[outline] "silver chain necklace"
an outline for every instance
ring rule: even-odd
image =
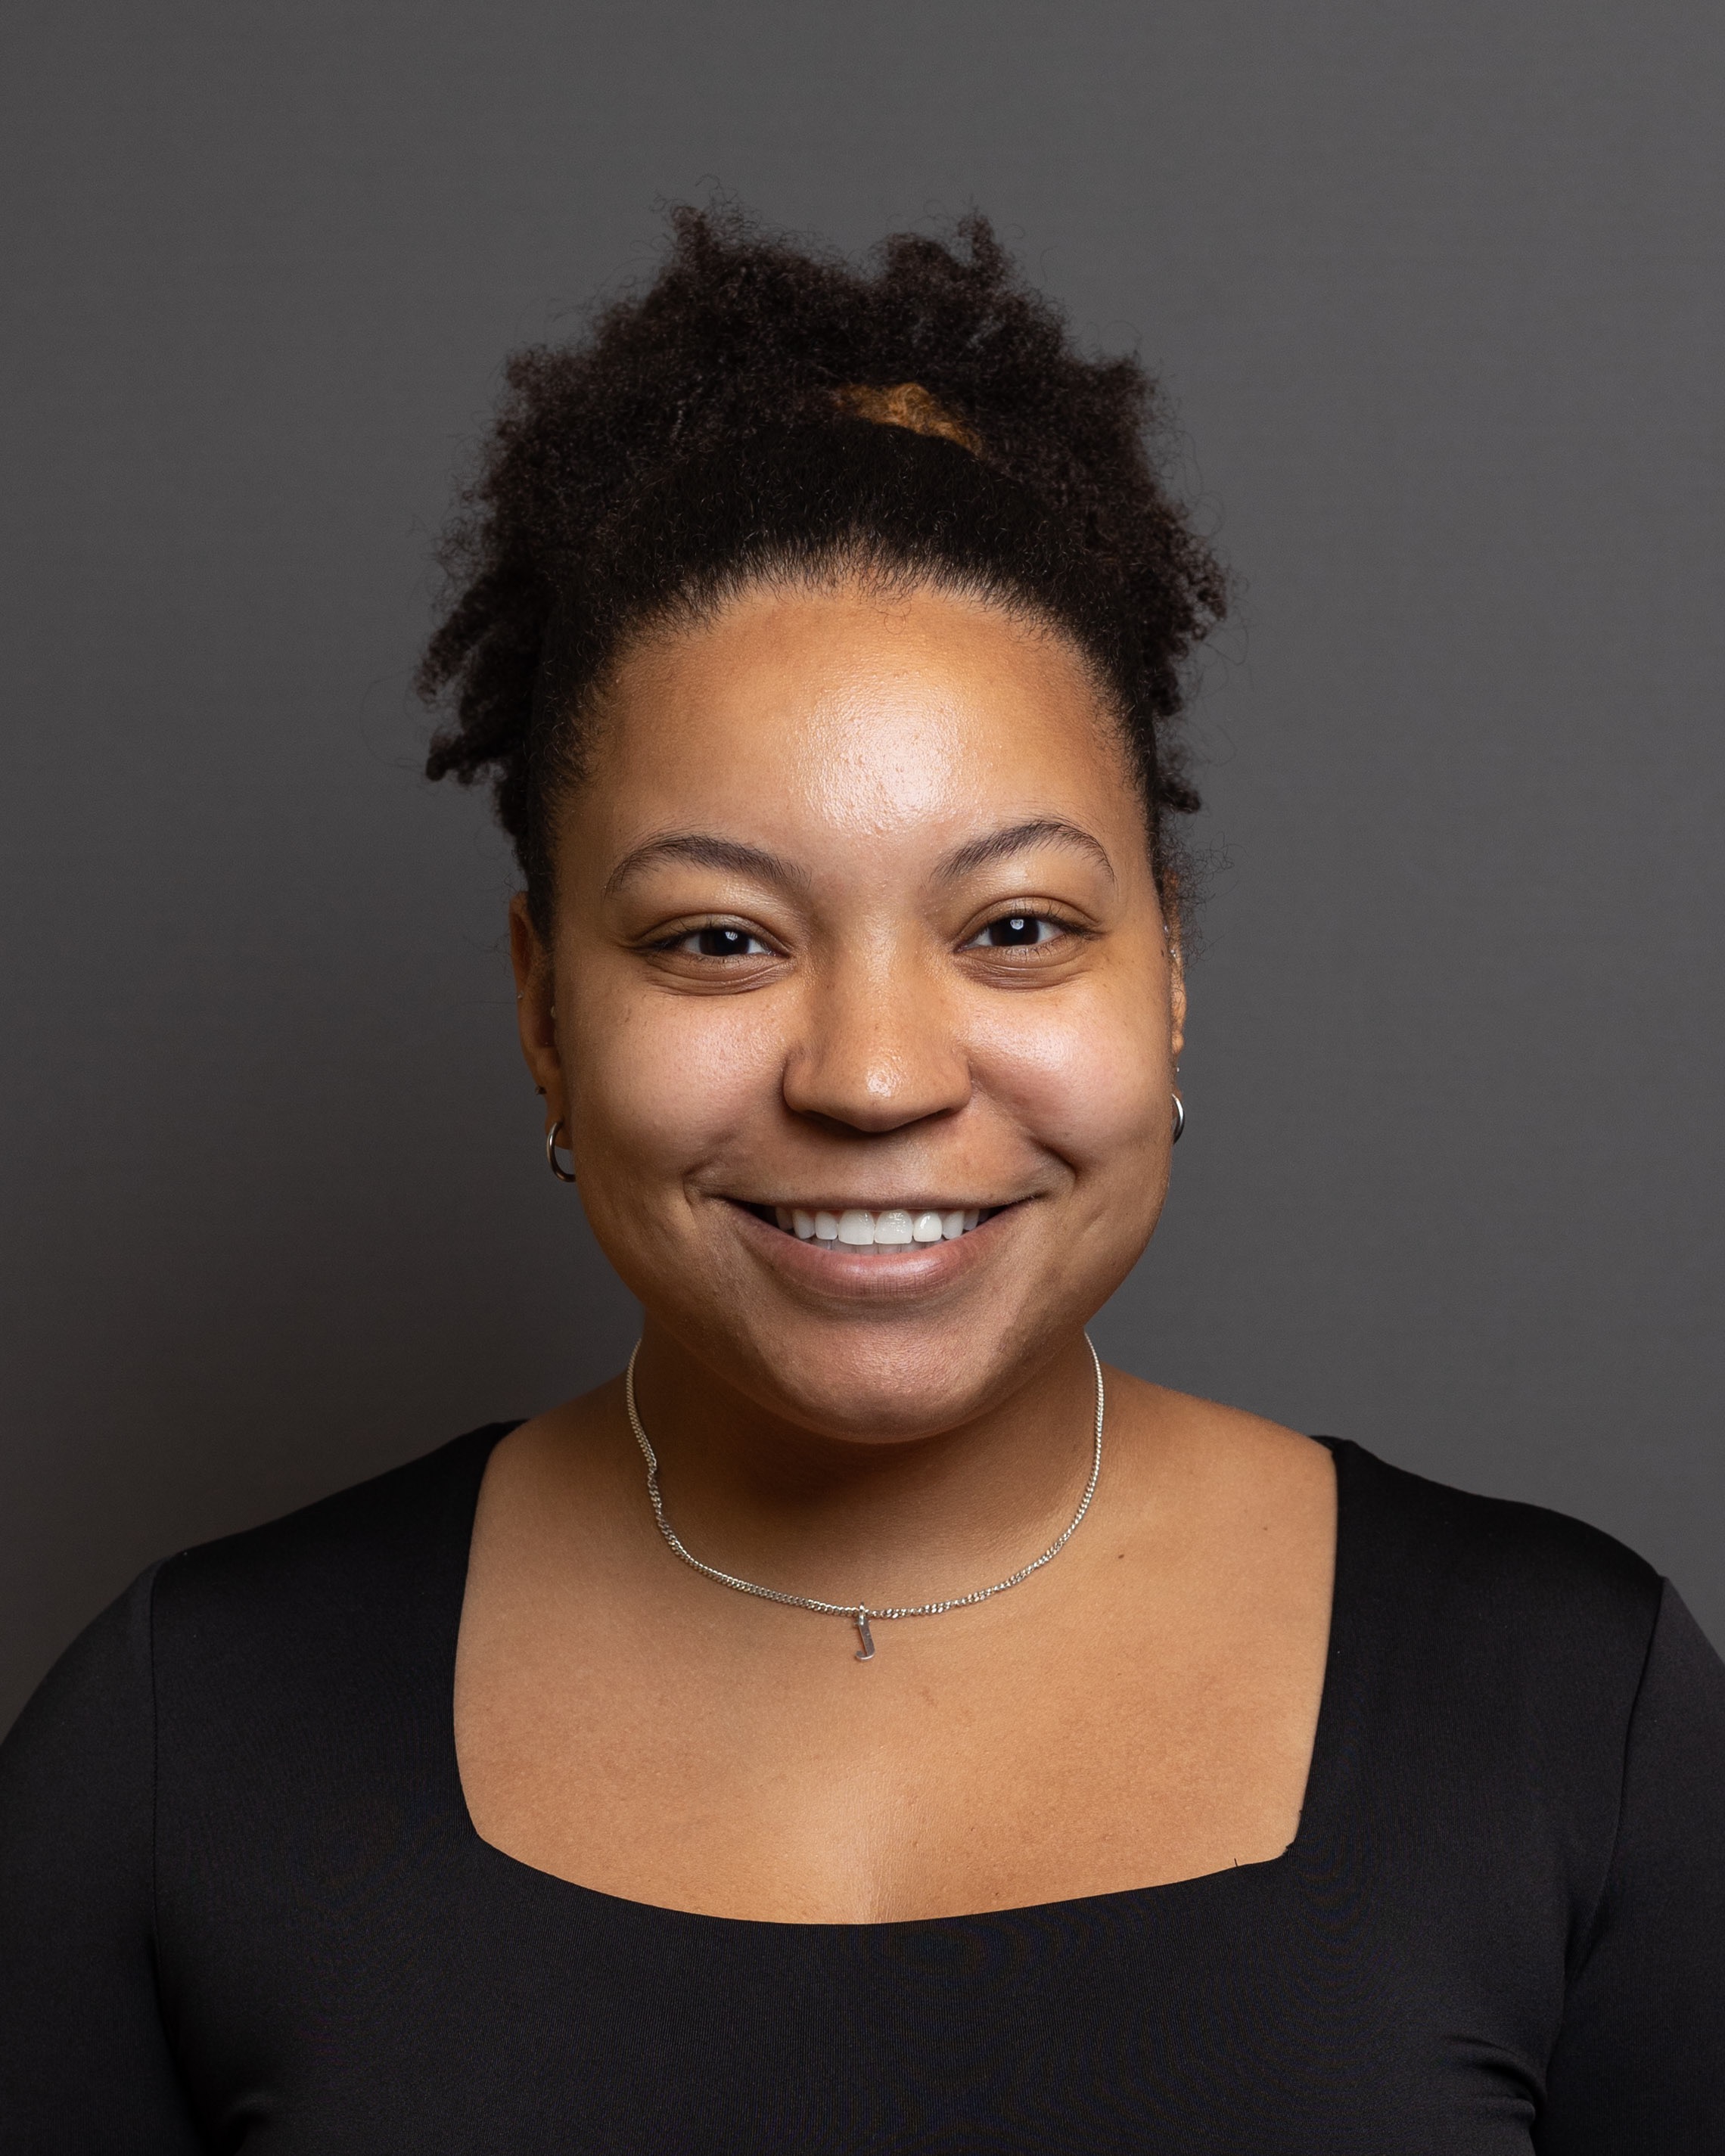
[[[855,1658],[865,1662],[876,1653],[870,1621],[935,1616],[984,1601],[1019,1585],[1060,1553],[1085,1517],[1096,1488],[1101,1466],[1105,1400],[1101,1362],[1086,1333],[1086,1344],[1092,1357],[1096,1389],[1093,1460],[1089,1478],[1074,1517],[1055,1541],[1037,1558],[1009,1577],[969,1594],[916,1606],[872,1608],[862,1603],[842,1604],[774,1589],[729,1573],[695,1557],[680,1540],[667,1517],[660,1489],[658,1460],[638,1414],[634,1374],[640,1342],[632,1353],[626,1373],[625,1399],[629,1424],[646,1465],[648,1493],[657,1526],[672,1552],[692,1569],[737,1592],[819,1614],[841,1616],[855,1626],[860,1644]]]

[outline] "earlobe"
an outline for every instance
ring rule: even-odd
[[[567,1184],[575,1183],[579,1178],[572,1169],[565,1169],[558,1158],[559,1140],[563,1128],[562,1118],[559,1118],[553,1122],[546,1136],[545,1149],[547,1163],[552,1174],[559,1182]]]

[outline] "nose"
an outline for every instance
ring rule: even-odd
[[[783,1099],[793,1113],[860,1133],[886,1133],[963,1109],[972,1096],[970,1060],[940,986],[913,963],[895,963],[886,953],[832,967],[803,1000],[798,1036],[787,1055],[783,1081]]]

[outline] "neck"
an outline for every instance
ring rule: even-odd
[[[824,1435],[773,1414],[718,1378],[649,1320],[636,1364],[637,1409],[658,1461],[665,1515],[687,1548],[704,1561],[785,1592],[879,1607],[964,1594],[1038,1555],[1071,1520],[1094,1464],[1095,1367],[1081,1332],[1069,1338],[1009,1396],[957,1425],[922,1436],[870,1443]]]

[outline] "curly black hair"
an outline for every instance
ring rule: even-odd
[[[582,342],[516,355],[496,427],[442,553],[454,595],[417,675],[422,696],[453,706],[454,723],[432,741],[427,776],[494,777],[497,811],[520,858],[535,921],[549,926],[553,804],[583,768],[583,716],[627,640],[655,626],[700,616],[752,583],[854,574],[980,595],[1051,624],[1075,640],[1112,704],[1141,786],[1157,878],[1171,905],[1178,878],[1168,817],[1199,806],[1172,727],[1182,708],[1183,662],[1224,612],[1224,582],[1216,562],[1163,482],[1147,448],[1159,416],[1153,382],[1133,358],[1087,359],[1072,348],[1057,310],[1028,287],[981,216],[960,224],[955,246],[906,234],[882,241],[866,270],[757,229],[735,212],[675,210],[670,254],[649,288],[608,305]]]

